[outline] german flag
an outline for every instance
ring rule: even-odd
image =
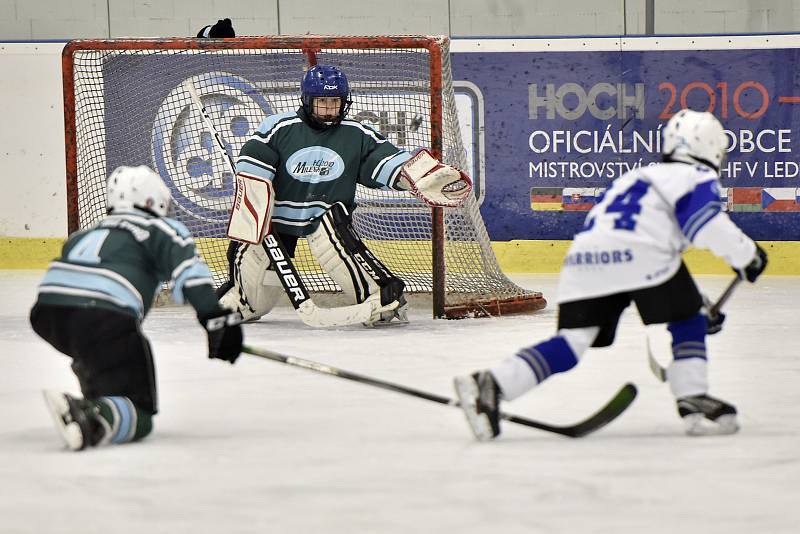
[[[532,188],[530,192],[531,208],[534,211],[563,211],[562,198],[562,194],[563,188]]]

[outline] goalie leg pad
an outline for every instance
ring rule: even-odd
[[[240,245],[234,254],[232,264],[232,286],[219,300],[220,304],[227,308],[239,311],[245,321],[258,319],[272,310],[284,291],[274,270],[270,269],[270,260],[264,248],[259,245]]]
[[[336,203],[322,217],[318,228],[309,238],[309,245],[313,254],[322,267],[350,298],[360,303],[371,296],[379,295],[381,305],[387,307],[385,312],[375,321],[368,322],[369,325],[378,322],[387,323],[396,317],[402,322],[407,322],[407,304],[403,294],[405,283],[394,275],[366,246],[352,227],[350,214],[342,203]]]
[[[405,283],[391,272],[365,245],[352,226],[351,216],[344,205],[336,202],[323,216],[321,226],[325,228],[327,234],[341,243],[346,254],[354,259],[355,263],[371,282],[370,287],[371,293],[375,291],[375,284],[380,288],[382,304],[387,304],[395,300],[399,300],[405,287]]]
[[[351,301],[358,303],[364,302],[372,294],[377,292],[379,287],[358,265],[348,252],[344,244],[324,219],[315,231],[308,238],[308,243],[312,254],[325,272],[339,285]]]

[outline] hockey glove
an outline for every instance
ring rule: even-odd
[[[756,243],[756,252],[752,261],[742,269],[734,269],[740,278],[745,279],[753,284],[766,268],[768,261],[766,252]]]
[[[725,313],[717,312],[717,315],[705,315],[706,319],[707,335],[712,335],[717,333],[721,331],[726,317]]]
[[[454,167],[440,162],[426,149],[421,149],[418,153],[406,162],[401,169],[401,187],[409,190],[421,200],[431,206],[442,207],[456,207],[461,205],[465,202],[473,187],[472,181],[465,173]]]
[[[703,294],[703,306],[701,310],[702,315],[706,318],[706,335],[712,335],[721,331],[726,315],[718,310],[712,312],[713,305],[707,297]]]
[[[242,350],[243,336],[241,326],[242,318],[240,312],[233,312],[221,307],[199,320],[207,332],[208,338],[209,357],[227,361],[233,364],[239,356]]]

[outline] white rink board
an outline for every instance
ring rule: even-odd
[[[40,273],[0,271],[0,351],[2,355],[0,429],[0,532],[159,533],[323,532],[328,533],[675,533],[796,533],[800,492],[800,405],[797,303],[800,299],[800,278],[766,277],[758,286],[742,285],[728,304],[726,331],[709,339],[712,392],[739,406],[743,431],[733,437],[686,438],[668,389],[650,375],[645,357],[644,330],[634,313],[626,312],[614,348],[590,351],[575,371],[551,379],[540,389],[505,407],[508,411],[555,424],[573,422],[593,412],[628,379],[639,385],[639,398],[623,416],[593,436],[575,440],[507,424],[499,442],[474,443],[459,410],[245,355],[234,366],[206,359],[204,335],[190,308],[156,308],[144,324],[156,355],[161,410],[152,435],[145,442],[76,453],[63,451],[41,397],[40,388],[77,391],[67,360],[33,335],[26,318]],[[434,322],[425,310],[413,311],[409,327],[377,330],[352,327],[317,331],[304,326],[286,306],[271,318],[244,328],[249,343],[440,394],[451,395],[451,376],[486,366],[552,333],[556,317],[554,306],[533,317]],[[523,285],[540,288],[554,302],[555,276],[517,277]],[[730,280],[727,276],[699,277],[700,285],[715,298]]]

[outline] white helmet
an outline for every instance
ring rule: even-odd
[[[134,167],[126,166],[121,166],[115,169],[109,176],[107,184],[107,209],[109,213],[119,210],[129,210],[134,208],[150,212],[155,215],[162,217],[167,215],[171,202],[171,194],[161,177],[148,167],[143,165]]]
[[[708,112],[699,112],[687,109],[683,109],[674,115],[668,122],[663,130],[662,154],[665,160],[674,161],[679,161],[692,164],[699,163],[709,166],[718,172],[724,163],[728,144],[728,139],[720,122],[714,115]]]

